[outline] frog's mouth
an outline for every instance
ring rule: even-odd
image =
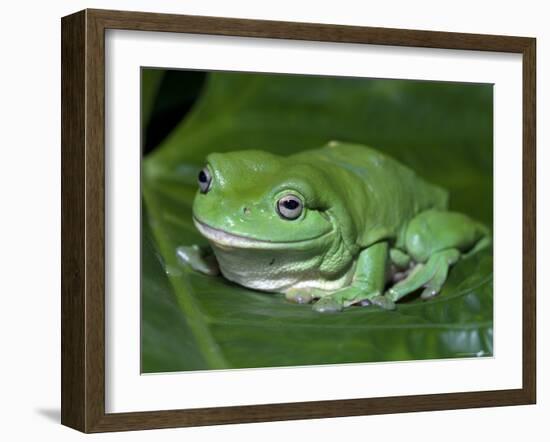
[[[200,233],[210,241],[223,248],[258,249],[265,249],[286,248],[290,245],[295,246],[302,246],[330,235],[332,230],[321,234],[317,236],[300,240],[290,241],[276,241],[252,238],[237,234],[228,232],[224,230],[212,227],[193,216],[194,223]]]

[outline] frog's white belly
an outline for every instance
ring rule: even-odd
[[[227,279],[249,288],[263,291],[283,293],[290,289],[305,288],[313,288],[330,291],[336,290],[350,284],[353,274],[353,264],[349,265],[349,269],[340,269],[336,272],[321,272],[326,246],[322,241],[304,241],[301,247],[291,247],[287,244],[256,240],[230,234],[206,225],[195,219],[195,224],[199,231],[209,240],[218,262],[222,275]]]
[[[322,256],[308,256],[302,252],[275,250],[270,251],[230,248],[211,243],[223,276],[227,279],[249,288],[263,291],[283,293],[290,289],[303,288],[314,288],[331,291],[347,286],[351,283],[352,272],[348,271],[337,279],[326,279],[319,270],[321,266]]]

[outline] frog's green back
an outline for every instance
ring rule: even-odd
[[[412,170],[394,159],[370,147],[355,144],[332,142],[322,148],[304,152],[291,156],[297,161],[305,161],[322,170],[332,184],[330,191],[331,197],[337,203],[333,211],[349,240],[360,247],[364,247],[382,239],[389,238],[394,239],[399,246],[408,221],[417,214],[431,208],[446,209],[448,200],[448,192],[425,181]]]

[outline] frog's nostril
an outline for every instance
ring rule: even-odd
[[[246,215],[249,215],[250,213],[250,209],[248,207],[244,207],[243,209],[243,213]]]

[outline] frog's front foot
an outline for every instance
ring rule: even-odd
[[[346,307],[359,302],[367,297],[362,296],[362,291],[357,287],[351,286],[323,296],[313,305],[313,310],[320,313],[334,313],[342,311]]]
[[[218,275],[220,272],[218,264],[215,257],[212,252],[208,247],[203,247],[196,245],[190,246],[182,246],[177,248],[176,253],[180,261],[194,270],[201,273],[209,275]]]
[[[311,302],[314,298],[313,294],[310,290],[298,289],[289,289],[285,294],[285,299],[288,301],[299,304],[307,304]]]
[[[382,295],[378,295],[368,300],[373,304],[385,310],[395,310],[396,306],[396,305],[389,297]]]
[[[391,310],[395,309],[395,303],[389,298],[383,295],[378,291],[369,291],[361,287],[351,286],[320,298],[313,306],[313,310],[322,313],[329,313],[340,312],[346,307],[353,305],[374,305],[386,310]]]
[[[313,310],[319,313],[337,313],[342,311],[344,307],[341,301],[330,295],[325,297],[321,298],[313,304]]]

